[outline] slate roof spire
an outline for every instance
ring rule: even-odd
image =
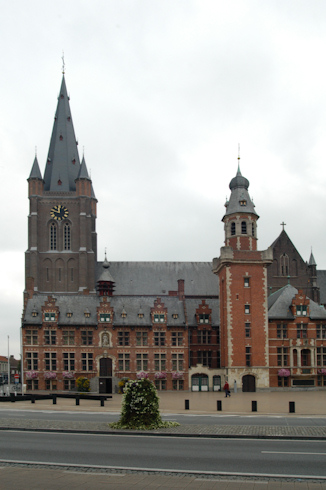
[[[76,139],[72,120],[68,95],[64,75],[63,76],[57,106],[46,165],[45,167],[44,178],[45,183],[44,188],[45,191],[70,192],[74,192],[76,189],[75,181],[78,176],[80,169],[80,162],[78,152]]]
[[[38,162],[37,157],[35,154],[35,158],[32,167],[29,177],[29,179],[38,179],[42,180],[42,177]]]

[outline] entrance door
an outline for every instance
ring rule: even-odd
[[[99,378],[99,393],[101,394],[105,394],[112,393],[112,379],[111,377],[109,378]]]
[[[100,361],[100,377],[104,377],[108,376],[112,377],[112,359],[110,358],[101,358]]]
[[[242,391],[245,392],[255,392],[255,377],[252,375],[244,375],[242,379]]]

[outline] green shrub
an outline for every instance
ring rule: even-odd
[[[84,377],[81,376],[76,379],[76,385],[77,391],[82,392],[89,392],[90,390],[90,382],[88,378]]]

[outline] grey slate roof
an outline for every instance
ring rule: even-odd
[[[88,326],[97,325],[97,307],[100,306],[101,298],[97,296],[86,296],[74,295],[70,296],[53,294],[60,312],[58,324],[62,326]],[[108,298],[108,300],[115,311],[113,323],[116,326],[148,326],[152,324],[151,319],[150,312],[153,307],[157,296],[117,297],[113,296]],[[185,327],[185,320],[183,302],[176,297],[163,297],[161,302],[168,310],[168,326]],[[28,301],[24,319],[25,322],[36,325],[42,322],[41,308],[47,298],[43,295],[37,295]],[[38,312],[38,316],[33,318],[32,314],[33,309]],[[122,319],[121,315],[123,310],[127,313],[127,317]],[[91,314],[87,319],[84,314],[85,310]],[[142,311],[145,317],[139,318],[138,313]],[[172,314],[178,314],[177,320],[172,318]],[[67,312],[72,312],[72,316],[67,318]]]
[[[326,270],[317,270],[317,284],[320,289],[320,303],[325,305],[326,303]]]
[[[298,293],[297,289],[290,285],[285,286],[271,295],[268,299],[268,319],[286,319],[293,320],[294,318],[290,308],[294,296]],[[316,303],[309,298],[309,307],[310,311],[309,318],[313,320],[326,319],[326,312],[325,308]]]
[[[241,175],[240,168],[238,168],[237,174],[231,181],[229,186],[231,190],[230,200],[225,203],[226,209],[225,216],[240,212],[243,213],[249,213],[254,214],[258,216],[255,211],[255,207],[248,193],[249,181]],[[241,206],[239,201],[246,201],[246,206]]]
[[[38,179],[42,180],[42,177],[38,162],[36,155],[35,157],[30,174],[29,179]]]
[[[44,177],[45,184],[44,191],[53,191],[64,192],[75,191],[76,187],[75,181],[78,175],[80,168],[80,163],[75,135],[70,108],[69,99],[67,92],[64,75],[63,76],[52,133],[48,155],[48,157],[45,168]],[[60,180],[61,184],[57,184]]]
[[[83,156],[81,165],[80,166],[79,172],[77,178],[79,179],[83,179],[90,180],[84,156]]]
[[[177,291],[178,287],[177,280],[184,279],[185,295],[194,295],[199,297],[210,296],[217,296],[219,292],[219,285],[217,276],[212,273],[212,262],[110,262],[110,275],[114,278],[115,284],[115,295],[154,295],[158,296],[168,294],[169,291]],[[102,264],[98,262],[97,277],[100,277],[103,271]]]

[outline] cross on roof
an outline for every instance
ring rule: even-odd
[[[283,226],[282,231],[284,231],[284,226],[286,226],[286,223],[285,225],[284,220],[281,224],[282,228]]]

